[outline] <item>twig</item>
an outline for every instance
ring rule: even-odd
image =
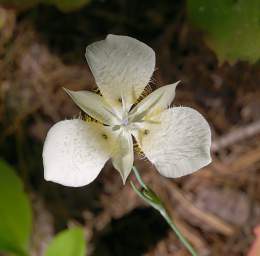
[[[212,152],[216,152],[233,144],[251,137],[260,133],[260,120],[257,120],[257,121],[250,124],[246,126],[238,128],[222,136],[218,139],[212,143],[212,148],[211,146]]]
[[[218,217],[208,212],[206,212],[193,205],[173,183],[164,179],[160,180],[164,185],[164,186],[170,188],[168,189],[174,192],[170,194],[172,197],[179,202],[182,207],[188,212],[189,212],[194,216],[205,223],[206,223],[213,228],[219,232],[227,236],[232,236],[235,232],[235,230],[233,226],[228,223],[227,223]]]

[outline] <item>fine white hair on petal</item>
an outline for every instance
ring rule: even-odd
[[[156,167],[159,172],[164,176],[174,178],[183,176],[191,173],[205,166],[211,162],[210,150],[211,142],[211,133],[210,128],[207,122],[199,112],[191,108],[185,107],[174,107],[164,111],[155,118],[160,124],[146,124],[146,135],[141,136],[142,139],[136,138],[146,156]]]
[[[86,49],[86,59],[95,78],[95,80],[103,96],[119,109],[120,106],[120,100],[124,97],[127,110],[129,110],[132,104],[138,99],[145,87],[149,82],[155,67],[155,53],[149,46],[133,38],[127,36],[109,35],[105,38],[107,39],[89,45]]]
[[[108,128],[96,123],[88,123],[78,119],[71,120],[65,120],[57,123],[49,130],[44,144],[43,153],[44,176],[46,180],[55,182],[66,186],[77,187],[86,185],[93,181],[98,175],[106,162],[110,157],[113,143],[113,137]]]

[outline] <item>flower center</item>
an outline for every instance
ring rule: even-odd
[[[128,126],[129,123],[128,118],[129,117],[124,117],[126,118],[122,119],[121,125],[124,126]]]
[[[128,129],[131,125],[131,123],[128,117],[128,113],[123,113],[121,117],[122,118],[118,118],[118,123],[111,128],[115,131],[118,130],[122,128],[124,129]]]

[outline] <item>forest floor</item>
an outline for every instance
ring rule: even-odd
[[[102,39],[109,33],[130,35],[143,41],[155,49],[157,57],[157,68],[155,72],[153,88],[181,80],[181,85],[177,88],[175,104],[189,106],[199,110],[206,118],[210,124],[213,136],[212,156],[214,161],[202,170],[186,177],[172,180],[161,177],[149,162],[137,160],[137,164],[145,181],[162,197],[177,224],[196,249],[200,255],[245,255],[254,240],[253,230],[260,222],[260,66],[241,62],[235,64],[219,63],[215,55],[204,43],[201,32],[197,31],[189,24],[182,1],[160,3],[145,1],[120,2],[115,0],[114,4],[95,1],[90,5],[76,12],[65,14],[51,7],[40,6],[24,11],[0,8],[0,13],[2,18],[0,36],[0,156],[15,166],[23,180],[26,188],[32,199],[34,208],[34,230],[32,244],[32,255],[40,255],[53,234],[69,225],[80,223],[86,227],[90,255],[127,256],[166,256],[170,255],[183,256],[188,254],[157,213],[143,204],[132,190],[128,182],[124,187],[118,174],[109,162],[96,181],[87,187],[77,189],[64,187],[44,181],[41,155],[43,142],[49,128],[57,121],[79,115],[79,111],[61,88],[66,87],[74,90],[85,89],[90,90],[95,89],[96,85],[84,58],[85,47],[90,43]]]

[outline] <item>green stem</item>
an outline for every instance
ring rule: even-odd
[[[172,229],[175,233],[176,235],[182,243],[191,254],[193,256],[197,256],[197,254],[194,249],[188,241],[182,234],[175,224],[174,223],[168,213],[165,210],[165,213],[160,212],[162,213],[161,214]]]
[[[132,167],[134,168],[132,168],[137,179],[137,180],[142,187],[146,189],[148,189],[148,188],[144,182],[143,181],[139,173],[138,169],[134,166]]]
[[[194,249],[188,241],[182,234],[172,220],[161,200],[154,191],[153,191],[145,184],[140,175],[138,169],[134,166],[133,165],[133,170],[137,180],[139,183],[142,189],[138,189],[132,181],[130,181],[132,187],[135,192],[147,203],[151,206],[158,211],[159,211],[162,216],[166,221],[171,228],[182,243],[190,253],[193,256],[198,256]]]

